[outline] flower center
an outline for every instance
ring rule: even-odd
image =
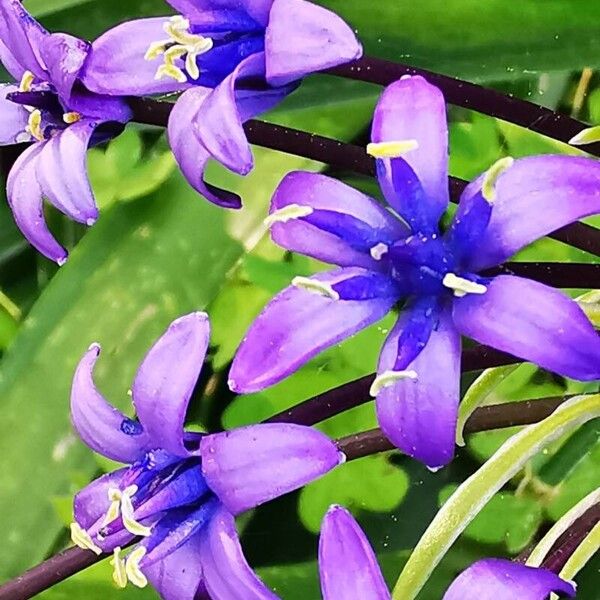
[[[187,82],[189,77],[193,80],[199,80],[200,72],[197,62],[198,57],[212,49],[214,41],[210,38],[190,32],[190,22],[181,15],[176,15],[163,25],[168,38],[154,42],[149,46],[144,58],[149,61],[154,60],[162,55],[163,62],[156,71],[155,78],[160,80],[164,77],[170,77],[181,83]],[[174,62],[180,59],[185,58],[185,71]]]

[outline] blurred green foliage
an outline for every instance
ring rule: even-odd
[[[211,361],[206,370],[211,383],[198,391],[191,409],[191,422],[207,428],[229,427],[261,420],[313,395],[373,371],[379,349],[394,319],[387,319],[315,358],[290,378],[261,393],[232,399],[225,386],[227,367],[247,327],[270,298],[293,278],[325,268],[315,261],[283,252],[266,239],[263,221],[273,189],[285,173],[293,169],[322,170],[326,167],[308,160],[256,147],[256,169],[248,178],[240,178],[213,164],[208,179],[243,195],[246,207],[237,213],[220,210],[196,195],[180,176],[161,131],[131,124],[120,138],[89,153],[88,168],[101,210],[100,222],[87,232],[51,213],[52,227],[74,252],[60,272],[28,247],[15,227],[3,198],[0,209],[0,390],[3,418],[0,424],[0,534],[5,544],[0,560],[0,578],[11,577],[65,544],[64,522],[69,521],[71,495],[99,471],[112,467],[95,459],[73,436],[68,419],[69,384],[76,362],[90,342],[101,341],[104,351],[97,370],[98,387],[121,408],[129,407],[127,391],[140,358],[170,320],[190,310],[208,309],[213,324]],[[513,4],[498,0],[450,0],[441,7],[439,0],[379,0],[320,0],[352,23],[371,54],[486,83],[563,111],[570,111],[581,68],[600,65],[599,5],[568,0],[524,0]],[[315,552],[319,521],[330,502],[344,503],[357,515],[373,542],[390,583],[441,501],[515,430],[472,435],[451,467],[434,475],[405,458],[385,453],[350,463],[297,493],[254,511],[242,538],[252,563],[284,599],[318,597]],[[481,512],[449,554],[420,598],[437,600],[455,574],[480,556],[519,553],[548,521],[555,520],[600,482],[599,424],[593,423],[543,453]],[[380,89],[374,86],[315,75],[266,119],[359,144],[366,143],[370,116]],[[471,179],[501,156],[574,151],[529,131],[463,110],[451,109],[451,174]],[[51,29],[92,38],[128,18],[169,13],[163,0],[25,0],[25,4]],[[499,402],[596,390],[598,385],[573,383],[524,365],[496,388],[490,401]],[[46,592],[43,598],[155,598],[153,590],[116,592],[106,564],[101,564]],[[329,436],[340,436],[376,426],[372,402],[319,425]],[[593,257],[551,240],[542,240],[519,255],[524,260],[592,261]],[[580,117],[600,123],[600,89],[594,73]],[[372,181],[345,173],[335,175],[376,195]],[[591,565],[580,578],[581,589],[594,589],[598,568]]]

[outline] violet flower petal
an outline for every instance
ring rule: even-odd
[[[24,68],[10,51],[4,43],[0,40],[0,62],[16,81],[20,81],[26,69]]]
[[[28,137],[24,130],[28,126],[29,112],[22,106],[7,99],[5,95],[18,91],[18,87],[10,84],[0,84],[0,145],[9,145],[17,143],[17,140],[22,141],[27,141]]]
[[[444,310],[438,314],[439,322],[432,332],[428,342],[417,357],[406,369],[416,371],[417,379],[402,379],[380,390],[375,401],[379,424],[386,436],[403,452],[425,463],[428,467],[435,469],[445,465],[452,460],[454,452],[456,425],[459,397],[461,344],[459,335],[453,325],[448,311]],[[398,355],[398,339],[411,316],[410,311],[403,313],[385,343],[380,358],[378,373],[393,370]]]
[[[292,285],[281,292],[270,302],[256,319],[243,340],[234,359],[229,376],[229,386],[231,390],[240,393],[248,393],[261,390],[283,379],[325,348],[337,343],[382,318],[393,306],[399,298],[393,297],[374,298],[369,300],[339,300]],[[327,287],[370,272],[357,268],[344,268],[311,276],[310,280]]]
[[[87,225],[92,225],[98,217],[98,210],[88,178],[87,171],[86,154],[91,137],[98,123],[87,119],[81,119],[53,137],[45,144],[38,160],[38,178],[44,195],[54,206],[74,220]]]
[[[39,49],[42,40],[47,34],[46,30],[30,15],[19,0],[0,0],[0,39],[12,56],[24,69],[30,71],[41,80],[45,80],[47,76],[40,56]]]
[[[235,527],[234,517],[224,508],[220,508],[216,513],[202,536],[200,558],[204,575],[204,583],[211,598],[226,600],[279,600],[277,596],[265,586],[252,570],[245,559]]]
[[[73,90],[69,99],[68,106],[69,110],[85,115],[86,118],[95,120],[101,122],[106,122],[115,121],[122,124],[128,122],[132,117],[132,112],[125,98],[105,95],[100,95],[89,91],[81,86],[77,86]]]
[[[585,314],[574,301],[561,292],[537,282],[513,276],[503,275],[494,278],[487,285],[487,291],[481,295],[468,295],[462,298],[455,299],[453,313],[454,322],[461,333],[483,344],[487,344],[536,364],[558,374],[580,380],[594,380],[600,378],[600,338]]]
[[[97,521],[105,516],[110,505],[108,494],[109,488],[119,488],[121,482],[128,469],[124,468],[103,475],[90,483],[75,495],[73,508],[75,520],[81,527],[87,530],[93,526]]]
[[[270,210],[271,214],[291,205],[306,207],[315,211],[328,211],[334,223],[347,215],[363,224],[365,228],[371,230],[373,248],[377,250],[377,244],[407,236],[409,231],[404,224],[374,200],[340,181],[320,174],[298,171],[287,174],[274,193]],[[370,252],[357,249],[333,231],[327,231],[304,218],[291,218],[281,222],[274,222],[271,228],[271,234],[274,241],[284,248],[341,266],[358,266],[376,271],[381,269],[382,261],[374,258]]]
[[[306,75],[357,59],[362,55],[362,47],[351,28],[336,14],[322,7],[305,0],[274,0],[266,32],[266,80],[272,85],[283,85],[302,78]]]
[[[166,0],[175,10],[184,15],[195,23],[199,20],[204,19],[208,11],[229,10],[243,10],[259,24],[265,26],[269,18],[269,13],[274,0]]]
[[[198,600],[197,592],[202,586],[202,566],[199,558],[201,550],[201,541],[205,533],[201,530],[199,533],[191,537],[181,546],[163,559],[145,567],[143,571],[152,585],[160,595],[163,600]]]
[[[530,567],[511,561],[503,559],[485,559],[476,562],[460,574],[454,581],[444,595],[443,600],[511,600],[515,599],[524,600],[546,600],[552,592],[568,597],[575,597],[575,588],[573,584],[563,580],[557,575],[547,569]]]
[[[334,505],[330,507],[323,520],[319,542],[319,570],[323,600],[390,600],[390,594],[384,580],[374,552],[363,531],[349,512],[341,506]]]
[[[322,433],[312,428],[293,424],[259,424],[203,437],[201,442],[202,470],[208,484],[231,513],[237,514],[299,488],[326,473],[345,459],[332,441]]]
[[[144,56],[151,43],[163,40],[167,37],[162,26],[170,19],[166,16],[128,21],[109,30],[93,42],[92,48],[81,74],[81,80],[88,89],[97,93],[111,95],[147,95],[180,91],[189,87],[188,83],[180,83],[171,78],[155,79],[156,71],[163,61],[162,55],[153,60],[145,60]]]
[[[43,209],[43,193],[36,176],[39,169],[39,157],[44,147],[44,143],[36,143],[25,150],[16,160],[9,174],[7,181],[7,199],[18,227],[29,242],[42,254],[59,264],[63,264],[66,260],[68,255],[66,250],[58,243],[48,229],[45,220]]]
[[[93,450],[113,460],[125,463],[132,463],[141,458],[148,445],[148,436],[139,424],[132,420],[108,403],[96,387],[93,378],[93,369],[100,353],[100,348],[99,344],[93,344],[80,361],[74,375],[71,392],[71,419],[74,427],[81,439]]]
[[[51,81],[63,101],[68,102],[75,82],[90,50],[90,44],[70,35],[62,33],[55,33],[43,37],[40,49],[40,54],[45,64]]]
[[[148,352],[138,370],[133,385],[133,401],[139,418],[153,445],[166,450],[177,456],[187,456],[189,453],[184,444],[183,429],[187,407],[203,364],[208,345],[210,328],[207,313],[196,312],[184,316],[174,321]]]
[[[600,212],[600,160],[569,156],[546,156],[520,158],[500,176],[495,186],[496,194],[488,227],[466,263],[468,269],[476,271],[501,263],[525,246],[549,233],[581,218]],[[457,216],[463,215],[476,193],[481,189],[482,178],[480,177],[466,188],[462,195]]]
[[[417,176],[426,194],[426,200],[420,203],[417,208],[401,195],[402,190],[395,189],[393,179],[394,159],[377,159],[381,164],[378,169],[379,183],[388,201],[407,221],[413,221],[418,216],[420,221],[426,221],[430,227],[435,227],[446,208],[449,200],[448,181],[448,131],[444,96],[438,88],[430,84],[419,75],[400,79],[386,88],[380,98],[375,110],[371,136],[373,142],[415,141],[419,146],[402,154],[402,160],[398,164],[405,162]],[[413,214],[417,209],[421,211],[420,215]]]

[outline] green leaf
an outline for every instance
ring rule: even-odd
[[[510,492],[499,492],[493,496],[467,527],[464,531],[463,535],[470,539],[481,543],[503,545],[512,556],[525,548],[533,539],[543,519],[542,509],[539,503],[533,498],[518,496]],[[440,494],[440,506],[454,493],[458,486],[453,484],[443,488]]]

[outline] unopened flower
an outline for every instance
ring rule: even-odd
[[[273,107],[296,87],[296,82],[309,73],[331,67],[358,58],[363,52],[352,30],[336,14],[304,0],[166,0],[180,15],[130,21],[110,30],[94,42],[92,55],[86,66],[82,81],[97,93],[141,95],[187,90],[176,103],[169,120],[168,133],[170,143],[182,171],[192,186],[213,203],[232,208],[240,208],[241,202],[237,195],[210,185],[203,180],[205,165],[211,156],[236,173],[246,175],[253,167],[253,157],[242,126],[243,122]]]
[[[314,173],[294,172],[285,177],[274,194],[269,219],[273,240],[283,247],[342,267],[307,278],[297,276],[289,287],[274,298],[250,328],[237,353],[230,374],[230,389],[243,393],[254,392],[281,380],[323,349],[376,322],[401,302],[401,314],[382,349],[377,376],[370,391],[376,399],[379,424],[394,445],[433,468],[446,464],[453,457],[460,377],[461,334],[565,376],[581,380],[600,379],[600,338],[579,306],[564,294],[537,282],[509,275],[490,277],[481,272],[502,262],[533,241],[580,218],[600,212],[600,161],[572,156],[536,156],[514,160],[504,157],[465,189],[451,225],[443,234],[437,225],[449,202],[446,107],[441,92],[420,77],[409,77],[392,84],[384,92],[376,108],[369,152],[377,158],[377,174],[387,207],[335,179]]]
[[[390,600],[391,596],[384,580],[374,552],[363,531],[348,511],[339,506],[332,506],[324,518],[319,543],[319,567],[323,600]],[[485,559],[476,562],[457,577],[445,593],[442,600],[546,600],[552,592],[568,597],[575,597],[575,587],[573,583],[564,581],[557,575],[547,569],[530,567],[505,559]]]
[[[138,420],[130,419],[108,404],[94,385],[92,372],[100,350],[99,345],[92,345],[77,367],[72,387],[71,408],[74,427],[87,445],[104,456],[129,465],[96,480],[76,495],[74,503],[75,522],[71,526],[72,539],[78,546],[96,552],[113,552],[114,582],[123,588],[128,581],[142,588],[150,581],[165,600],[193,600],[206,591],[214,599],[245,597],[270,600],[277,598],[255,575],[244,558],[235,527],[234,516],[303,485],[334,468],[344,458],[333,442],[317,430],[291,424],[269,424],[250,426],[216,434],[185,432],[183,428],[187,407],[208,346],[209,326],[207,314],[193,313],[174,321],[145,357],[134,380],[132,394]],[[122,550],[136,538],[142,538],[125,557]]]
[[[90,44],[64,33],[49,33],[29,14],[19,0],[0,0],[0,61],[19,84],[0,84],[0,145],[33,142],[18,158],[9,175],[7,185],[7,198],[17,224],[29,242],[47,257],[61,264],[67,259],[67,253],[49,232],[43,216],[43,201],[44,197],[59,210],[77,222],[90,226],[97,219],[98,211],[87,176],[86,153],[88,146],[116,135],[131,115],[124,100],[91,92],[82,85],[80,76],[90,52]]]

